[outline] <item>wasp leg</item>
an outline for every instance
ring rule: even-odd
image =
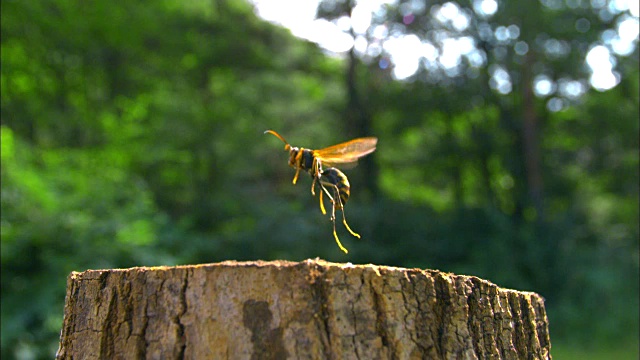
[[[348,251],[341,243],[339,239],[336,231],[335,220],[335,212],[336,204],[335,200],[332,199],[332,204],[333,204],[332,208],[332,212],[331,219],[333,226],[333,234],[337,244],[340,249],[347,255]]]
[[[320,193],[319,197],[320,199],[320,207],[323,214],[324,215],[326,215],[326,211],[324,206],[323,197],[323,193],[325,193],[329,198],[332,203],[334,203],[334,199],[330,194],[328,191],[321,182],[318,181],[318,183],[322,190]]]
[[[330,219],[332,221],[333,229],[333,234],[337,244],[340,249],[347,255],[348,251],[341,243],[337,234],[336,229],[335,222],[336,216],[335,218],[336,200],[329,192],[322,183],[319,182],[320,188],[321,187],[322,191],[319,196],[321,209],[324,215],[326,213],[323,202],[323,192],[327,195],[332,203],[332,213]],[[338,198],[338,201],[340,201],[339,194],[337,186],[334,186],[336,192],[334,196]],[[351,230],[347,227],[352,234],[354,234]],[[356,235],[359,239],[359,235],[355,234]],[[341,208],[342,206],[341,202],[340,204]]]
[[[324,207],[322,200],[322,193],[324,193],[328,196],[332,203],[332,213],[330,219],[332,221],[333,229],[333,234],[337,244],[340,249],[347,255],[348,251],[341,243],[337,234],[335,224],[335,212],[336,202],[327,189],[320,182],[320,185],[323,191],[320,193],[321,205],[321,210],[323,210],[323,214],[325,214]],[[339,199],[339,194],[338,197]]]
[[[320,192],[319,196],[320,208],[323,215],[326,215],[326,211],[324,206],[323,197],[323,192]]]
[[[300,169],[301,168],[297,168],[296,171],[296,173],[293,179],[292,183],[295,185],[297,181],[299,175]]]
[[[314,177],[313,175],[313,180],[311,190],[312,195],[315,196],[315,184],[320,178],[322,170],[321,164],[319,160],[316,158],[314,160],[312,172],[316,175]],[[327,213],[323,211],[323,215]]]
[[[343,217],[343,223],[348,231],[355,237],[360,239],[361,237],[359,234],[354,232],[348,225],[346,221],[346,219],[344,213],[344,209],[342,209]]]
[[[344,206],[341,199],[339,195],[339,191],[337,186],[335,186],[336,196],[338,200],[339,204],[339,207],[342,213],[343,220],[343,224],[344,224],[346,228],[354,237],[361,238],[359,234],[354,232],[348,225],[346,221]]]

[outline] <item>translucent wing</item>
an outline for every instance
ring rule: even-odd
[[[355,163],[360,158],[371,153],[376,150],[377,138],[372,137],[354,139],[347,142],[335,145],[322,149],[314,151],[314,155],[322,162],[323,166],[329,166],[351,164]]]

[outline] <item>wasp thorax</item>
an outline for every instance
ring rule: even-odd
[[[300,150],[298,147],[292,147],[288,150],[290,151],[289,164],[290,166],[295,168],[296,166],[296,159]]]

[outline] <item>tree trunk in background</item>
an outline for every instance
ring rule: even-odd
[[[530,199],[536,211],[536,220],[543,220],[543,184],[541,168],[540,149],[540,144],[538,132],[538,116],[535,108],[533,88],[533,79],[532,75],[534,59],[531,51],[526,56],[525,62],[522,68],[523,112],[523,125],[522,130],[524,154],[525,166],[528,188]]]
[[[349,51],[348,66],[346,76],[347,99],[346,112],[346,126],[349,133],[354,137],[361,137],[376,136],[372,132],[372,118],[369,109],[366,105],[362,95],[358,90],[357,81],[357,67],[359,62],[353,48]],[[360,165],[364,170],[364,174],[361,187],[366,190],[375,197],[378,192],[378,169],[374,159],[375,153],[364,158],[359,161]]]
[[[368,265],[335,264],[319,260],[307,260],[303,262],[227,262],[206,265],[106,270],[91,270],[69,275],[58,359],[136,358],[171,359],[420,359],[476,359],[493,358],[516,359],[550,359],[550,340],[543,298],[534,293],[502,289],[487,281],[474,277],[454,275],[433,270],[406,269]]]

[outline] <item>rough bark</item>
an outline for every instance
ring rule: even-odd
[[[336,264],[315,259],[302,262],[226,262],[208,265],[100,270],[71,273],[68,279],[64,317],[58,359],[134,358],[168,359],[525,359],[550,359],[550,340],[543,298],[534,293],[502,289],[487,281],[471,276],[462,276],[431,270],[407,269],[369,265]]]

